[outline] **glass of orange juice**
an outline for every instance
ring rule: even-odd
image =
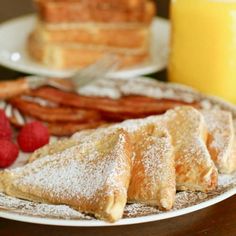
[[[170,53],[168,69],[168,77],[170,81],[182,83],[196,88],[205,93],[222,97],[236,104],[236,0],[172,0],[170,8],[172,28],[171,32]]]

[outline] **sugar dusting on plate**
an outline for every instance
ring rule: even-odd
[[[96,220],[91,216],[87,215],[77,211],[70,207],[65,205],[55,205],[49,204],[39,203],[23,200],[8,196],[4,194],[0,193],[0,210],[18,214],[23,215],[39,217],[45,217],[51,219],[56,219],[77,220]],[[219,186],[217,190],[212,192],[208,194],[200,192],[191,192],[185,191],[177,192],[174,206],[171,211],[174,211],[195,205],[211,199],[224,193],[231,189],[236,187],[236,173],[232,175],[219,175]],[[127,204],[124,213],[123,218],[129,218],[138,217],[157,214],[161,214],[165,212],[155,207],[137,203]]]

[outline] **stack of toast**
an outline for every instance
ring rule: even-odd
[[[165,114],[139,119],[127,120],[119,123],[96,129],[86,130],[76,133],[70,138],[46,146],[33,153],[27,165],[19,168],[4,171],[0,173],[0,191],[12,196],[39,202],[58,204],[66,204],[80,211],[92,214],[98,218],[113,222],[121,218],[126,202],[137,202],[155,206],[165,210],[170,210],[174,205],[176,190],[181,191],[185,190],[190,191],[210,192],[217,188],[218,180],[218,173],[230,173],[236,170],[235,141],[235,131],[233,126],[232,113],[220,110],[197,110],[190,106],[181,106],[168,110]]]
[[[151,34],[150,29],[151,23],[156,13],[155,3],[151,0],[92,0],[35,0],[35,4],[37,8],[38,16],[37,22],[33,31],[29,36],[27,46],[30,56],[36,60],[52,68],[63,69],[80,68],[88,65],[96,61],[105,54],[115,54],[120,60],[120,67],[126,67],[133,66],[148,60]]]

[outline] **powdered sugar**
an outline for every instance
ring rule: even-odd
[[[236,173],[232,174],[220,174],[218,180],[218,185],[222,187],[231,186],[231,185],[236,186]]]
[[[146,145],[146,148],[144,148],[144,152],[142,153],[143,159],[142,157],[142,161],[144,168],[145,174],[153,179],[153,184],[159,182],[159,181],[173,185],[173,183],[168,183],[169,181],[173,181],[175,186],[174,164],[173,166],[174,160],[171,161],[171,158],[173,158],[173,148],[171,143],[171,139],[167,132],[166,131],[166,135],[164,132],[162,137],[160,136],[146,138],[148,139],[144,143],[139,145]],[[174,178],[170,179],[172,174]]]
[[[65,205],[53,205],[49,204],[35,203],[7,196],[7,195],[0,193],[0,210],[30,216],[45,217],[49,219],[52,218],[57,218],[71,220],[94,220],[94,218],[85,214],[83,214]],[[185,191],[177,192],[174,206],[171,211],[174,211],[195,205],[221,195],[233,188],[236,188],[236,173],[232,175],[219,175],[219,186],[217,190],[208,194],[199,192],[189,192]],[[133,204],[127,204],[125,208],[123,218],[128,218],[137,217],[156,214],[161,214],[167,212],[158,209],[158,208],[146,205],[146,204],[135,203]]]
[[[208,140],[208,148],[212,156],[212,158],[215,162],[215,163],[221,172],[225,173],[230,171],[228,166],[232,164],[230,159],[234,158],[231,152],[233,148],[235,136],[234,131],[232,116],[230,112],[225,111],[217,109],[214,109],[210,110],[203,110],[202,113],[206,122],[210,137]]]
[[[194,90],[188,87],[182,85],[172,84],[166,85],[160,82],[158,82],[152,79],[142,78],[124,79],[109,79],[105,78],[107,79],[97,81],[82,88],[78,91],[80,95],[92,96],[96,96],[109,97],[115,99],[119,98],[125,95],[142,95],[159,99],[172,99],[184,101],[190,103],[196,100],[199,98]]]
[[[229,140],[229,136],[231,136],[232,138],[233,132],[233,126],[231,114],[230,112],[223,111],[216,109],[218,110],[205,111],[203,110],[202,112],[210,133],[214,133],[214,139],[211,144],[212,147],[218,149],[221,153],[219,154],[221,157],[227,148],[225,145],[230,142]]]
[[[57,204],[66,204],[86,212],[92,213],[96,213],[94,209],[100,209],[106,201],[115,195],[121,199],[126,199],[127,193],[127,183],[126,179],[130,177],[130,162],[129,157],[125,153],[124,146],[126,142],[124,134],[120,131],[114,132],[114,130],[104,137],[95,133],[88,141],[66,149],[62,152],[40,158],[31,163],[19,168],[4,172],[5,176],[10,175],[12,179],[8,183],[8,187],[15,192],[15,196],[40,202],[41,198],[45,202],[49,202]]]
[[[31,216],[48,217],[52,218],[73,219],[91,219],[91,217],[85,215],[65,205],[53,205],[36,203],[11,197],[4,194],[0,193],[0,209],[10,211],[17,213]]]

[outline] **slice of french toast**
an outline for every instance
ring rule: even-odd
[[[234,130],[232,114],[229,112],[217,109],[213,110],[203,110],[202,113],[206,122],[209,134],[208,136],[207,143],[208,149],[214,162],[221,173],[230,173],[236,170],[236,157],[234,149],[235,149],[235,130]]]
[[[127,192],[130,180],[131,172],[131,148],[129,138],[126,132],[120,129],[110,131],[106,132],[106,136],[102,136],[98,134],[88,137],[85,142],[67,148],[62,151],[38,159],[22,167],[0,172],[0,191],[12,196],[33,201],[50,203],[55,204],[65,204],[74,208],[82,212],[93,214],[98,218],[113,222],[121,218],[127,201]]]
[[[34,31],[37,38],[39,41],[46,43],[50,42],[55,43],[75,43],[89,45],[104,45],[112,47],[132,49],[133,48],[139,48],[148,51],[149,49],[150,38],[151,34],[149,25],[136,23],[127,24],[123,23],[118,24],[96,23],[75,23],[51,24],[40,21],[38,21]]]
[[[182,106],[176,108],[172,110],[167,111],[164,116],[164,120],[172,138],[172,143],[175,149],[175,160],[176,174],[177,190],[186,190],[207,192],[213,190],[217,187],[218,181],[218,172],[216,167],[208,151],[206,143],[208,133],[206,124],[203,115],[197,110],[192,107],[188,106]]]
[[[133,133],[133,137],[132,141],[134,148],[135,155],[134,159],[130,185],[128,191],[128,201],[131,202],[145,203],[145,204],[157,206],[162,209],[168,210],[172,208],[174,204],[176,191],[175,169],[174,156],[174,147],[172,146],[171,137],[166,128],[160,127],[155,124],[149,124],[139,128],[138,132]]]
[[[75,0],[71,1],[65,0],[56,1],[54,0],[35,0],[35,5],[36,5],[39,16],[43,21],[52,23],[79,22],[114,22],[118,23],[123,22],[129,23],[130,22],[139,22],[150,23],[156,12],[155,2],[151,0],[102,0],[104,1],[98,0],[93,1],[87,0],[88,1]]]
[[[39,62],[52,68],[65,69],[81,68],[89,65],[94,63],[106,54],[110,54],[111,53],[117,56],[118,60],[121,62],[120,65],[121,68],[133,66],[144,62],[150,59],[149,51],[145,49],[141,48],[120,48],[104,45],[86,44],[54,42],[43,42],[38,39],[34,32],[29,35],[27,43],[27,49],[30,56],[35,60]]]
[[[133,150],[131,180],[128,191],[128,201],[133,202],[144,203],[150,205],[158,206],[159,208],[168,210],[172,208],[175,200],[176,188],[174,154],[174,148],[171,142],[171,138],[166,128],[160,126],[156,121],[156,119],[151,121],[149,118],[143,119],[129,120],[107,127],[94,130],[78,132],[71,138],[80,142],[84,140],[87,135],[91,133],[104,132],[108,129],[114,129],[121,128],[128,132]]]

